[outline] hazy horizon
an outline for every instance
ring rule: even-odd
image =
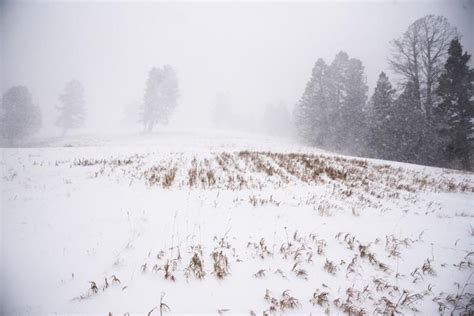
[[[337,52],[344,50],[352,57],[361,59],[365,67],[370,97],[379,72],[386,71],[394,85],[397,81],[388,66],[389,42],[402,34],[413,21],[428,14],[443,15],[461,33],[463,47],[471,54],[474,50],[474,39],[467,33],[473,29],[474,1],[406,2],[391,1],[377,2],[252,3],[244,2],[233,3],[93,2],[8,2],[1,3],[1,93],[5,92],[10,86],[25,85],[30,89],[35,103],[41,107],[43,115],[42,135],[58,135],[60,130],[54,124],[58,97],[66,82],[74,78],[80,80],[84,85],[87,104],[87,117],[85,128],[93,131],[117,128],[125,115],[125,109],[142,101],[146,78],[151,67],[169,64],[176,68],[180,87],[179,105],[171,120],[171,127],[209,127],[216,94],[225,92],[238,112],[258,118],[266,104],[283,102],[290,110],[301,96],[316,60],[321,57],[329,64]]]

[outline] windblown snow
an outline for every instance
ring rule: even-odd
[[[414,314],[460,313],[473,307],[474,174],[465,172],[341,156],[312,149],[269,137],[203,132],[197,134],[169,132],[146,136],[94,139],[79,137],[53,141],[49,147],[2,149],[1,212],[2,249],[0,282],[2,314],[147,314],[277,314],[348,314],[355,315],[391,313]]]

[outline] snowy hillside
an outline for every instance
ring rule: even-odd
[[[428,315],[458,313],[473,307],[474,217],[474,174],[457,171],[340,156],[267,137],[234,136],[212,132],[196,134],[173,133],[115,139],[105,138],[99,141],[80,137],[50,143],[48,148],[2,148],[1,210],[2,214],[1,298],[2,314],[143,314],[160,315],[188,313],[215,314],[343,314],[418,313]]]

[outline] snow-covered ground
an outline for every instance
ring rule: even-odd
[[[209,131],[196,133],[159,133],[147,136],[105,137],[101,139],[81,137],[47,141],[48,148],[2,148],[1,211],[1,314],[147,314],[225,314],[331,314],[418,313],[429,315],[464,311],[470,303],[472,311],[474,240],[474,175],[470,173],[397,163],[343,157],[270,137],[230,134]]]

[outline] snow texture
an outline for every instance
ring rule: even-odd
[[[147,314],[225,314],[309,314],[376,313],[433,314],[464,311],[474,291],[472,275],[474,210],[474,175],[470,173],[399,163],[344,157],[271,138],[228,134],[209,131],[196,134],[173,132],[97,140],[78,137],[56,142],[49,147],[2,149],[1,212],[2,249],[0,282],[2,314]]]

